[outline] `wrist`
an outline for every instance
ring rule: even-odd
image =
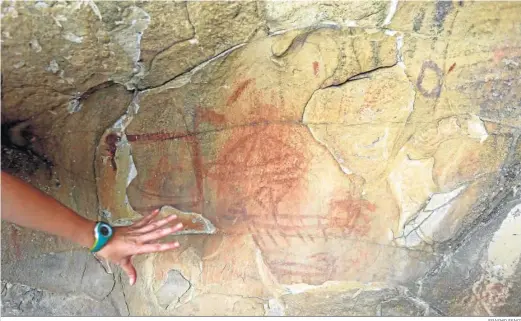
[[[85,219],[85,220],[81,225],[81,231],[78,235],[78,238],[77,243],[78,243],[82,246],[87,248],[91,248],[95,241],[94,231],[96,223],[97,222],[93,221]]]

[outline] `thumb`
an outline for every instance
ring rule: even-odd
[[[136,281],[137,275],[137,273],[133,265],[132,265],[130,257],[126,259],[125,259],[121,265],[120,265],[123,270],[128,276],[130,285],[134,285]]]

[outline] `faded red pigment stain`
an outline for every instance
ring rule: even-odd
[[[339,200],[334,200],[330,202],[330,224],[334,227],[341,227],[346,235],[362,236],[366,236],[370,230],[371,220],[367,212],[373,212],[376,210],[376,206],[367,200],[355,198],[351,195],[347,195],[345,199]]]
[[[258,211],[249,212],[244,204],[235,207],[223,218],[231,222],[236,222],[238,219],[246,222],[250,225],[251,229],[271,231],[280,230],[280,234],[284,237],[291,238],[297,237],[303,241],[309,241],[314,242],[315,238],[319,238],[327,241],[329,237],[345,237],[358,238],[367,236],[371,228],[372,213],[376,211],[376,206],[372,203],[366,200],[358,198],[348,194],[343,198],[330,201],[328,215],[305,215],[300,213],[296,210],[297,214],[283,213],[277,212],[276,217],[276,222],[266,220],[265,217],[258,215]],[[243,229],[234,228],[232,232],[239,233],[244,233]],[[278,241],[274,241],[274,243],[283,243]],[[261,243],[265,240],[258,240]]]
[[[448,70],[447,74],[451,73],[455,68],[456,67],[456,63],[453,63]]]
[[[130,185],[128,193],[132,206],[137,210],[142,213],[148,212],[164,205],[169,205],[184,211],[195,211],[200,203],[198,199],[192,196],[191,191],[196,188],[187,183],[192,179],[189,162],[184,160],[190,157],[187,145],[184,144],[176,148],[177,159],[167,154],[162,155],[154,165],[148,168],[145,177],[143,181],[136,180],[137,185]],[[157,150],[159,152],[164,152],[164,146],[160,146]],[[186,187],[180,190],[180,186]]]
[[[352,268],[356,270],[357,270],[363,267],[365,264],[370,258],[370,256],[368,252],[366,251],[361,251],[357,253],[357,257],[350,259],[349,262]]]
[[[164,132],[140,134],[139,135],[131,134],[126,135],[129,142],[158,142],[178,139],[188,143],[192,167],[195,177],[195,191],[191,191],[192,197],[192,201],[187,203],[198,204],[191,207],[193,211],[203,212],[202,206],[204,197],[203,183],[204,177],[204,168],[199,137],[201,123],[208,123],[217,126],[223,125],[227,122],[225,116],[212,110],[198,106],[195,108],[195,116],[193,120],[193,130],[187,128],[187,132],[180,133],[175,131],[170,133]],[[147,176],[150,177],[144,184],[145,190],[141,190],[141,192],[157,198],[175,200],[179,202],[182,197],[177,197],[174,195],[169,195],[161,196],[165,193],[163,185],[166,185],[175,172],[181,173],[184,169],[180,164],[174,166],[170,164],[168,154],[161,157],[157,166],[150,171]],[[150,193],[150,190],[155,192]]]
[[[252,89],[251,98],[246,105],[239,108],[250,111],[246,119],[257,121],[256,125],[244,126],[231,129],[228,140],[224,145],[215,161],[207,164],[206,176],[217,185],[217,207],[216,224],[225,229],[227,233],[235,234],[256,233],[251,231],[255,224],[242,224],[243,222],[256,220],[263,224],[270,224],[276,228],[279,211],[278,204],[286,197],[293,195],[298,196],[304,185],[304,178],[309,161],[301,135],[307,130],[303,126],[288,124],[271,124],[270,119],[277,118],[281,107],[265,101],[260,93]],[[251,80],[240,83],[228,101],[236,101],[238,92],[243,93]],[[261,238],[270,236],[260,235]]]
[[[175,175],[176,172],[181,172],[185,169],[182,165],[178,164],[171,164],[170,160],[168,155],[163,155],[159,160],[156,166],[152,169],[153,177],[157,178],[159,179],[151,179],[146,181],[144,185],[147,190],[161,190],[165,179],[168,179],[168,175]]]
[[[196,185],[198,198],[202,203],[204,199],[204,192],[203,185],[204,173],[205,169],[203,165],[200,142],[198,135],[194,135],[189,137],[192,153],[192,164],[196,177]],[[194,129],[195,133],[199,132],[199,128],[201,123],[208,123],[214,125],[222,125],[226,122],[225,116],[214,111],[207,109],[201,108],[199,105],[196,109],[196,114],[194,124]]]
[[[205,243],[204,254],[211,254],[204,258],[203,279],[206,284],[221,284],[227,280],[241,280],[252,279],[251,271],[257,268],[255,259],[244,255],[243,249],[247,247],[242,237],[228,237],[224,238],[220,235],[212,235],[207,238]],[[213,255],[217,250],[220,255]],[[207,244],[214,249],[206,247]],[[251,280],[255,282],[257,280]]]
[[[253,81],[253,79],[248,79],[246,80],[241,82],[234,91],[227,101],[227,105],[234,104],[232,103],[236,102],[246,89]]]
[[[510,287],[506,284],[496,282],[494,283],[483,284],[481,293],[479,293],[479,297],[481,301],[490,307],[497,307],[501,306],[505,304],[508,298],[510,293]]]
[[[268,260],[266,263],[274,274],[279,275],[288,275],[293,277],[298,277],[310,283],[307,284],[321,284],[325,280],[331,279],[336,274],[338,257],[334,256],[327,252],[322,252],[314,254],[308,256],[295,258],[291,261],[274,259],[275,260]]]
[[[517,57],[521,55],[521,48],[515,47],[501,47],[503,48],[498,48],[493,51],[493,62],[497,64],[502,61],[503,58],[508,57]]]
[[[316,76],[318,76],[319,70],[319,63],[318,61],[314,61],[312,64],[313,70],[313,74]]]
[[[294,132],[291,125],[276,125],[268,124],[234,129],[229,140],[223,148],[217,161],[209,164],[207,176],[218,183],[218,195],[220,204],[217,219],[225,225],[230,225],[226,222],[235,222],[239,219],[244,220],[249,220],[249,213],[258,213],[260,220],[270,221],[273,225],[276,221],[278,212],[277,206],[279,202],[295,188],[299,186],[306,171],[308,161],[302,151],[304,145],[293,146],[286,137]]]
[[[481,154],[480,150],[473,150],[469,149],[464,151],[466,153],[465,157],[462,161],[457,167],[457,170],[455,174],[458,179],[463,180],[471,179],[473,177],[480,174],[483,169],[481,162]]]
[[[232,96],[229,97],[227,105],[229,111],[234,110],[227,114],[227,121],[228,125],[237,125],[244,126],[248,125],[255,126],[261,124],[267,124],[271,122],[292,121],[296,123],[300,122],[301,116],[301,109],[285,108],[285,97],[286,93],[282,92],[279,87],[268,90],[263,90],[257,89],[254,85],[256,81],[249,79],[244,81],[239,82],[233,92]]]
[[[199,127],[200,123],[206,123],[214,125],[223,125],[226,123],[226,119],[225,115],[215,112],[215,111],[198,106],[196,110],[196,123],[195,128],[196,132]]]
[[[127,134],[126,137],[129,142],[155,142],[178,139],[192,139],[189,137],[199,134],[198,130],[201,123],[209,123],[213,125],[222,125],[226,123],[226,119],[224,115],[218,113],[212,110],[201,108],[199,105],[196,109],[196,116],[194,122],[194,130],[186,132],[158,132],[154,133],[134,134]]]
[[[371,110],[380,111],[376,106],[384,106],[392,102],[393,97],[387,93],[388,88],[381,85],[381,84],[374,82],[370,82],[363,96],[363,103],[360,110]]]
[[[304,193],[307,186],[306,175],[309,162],[305,144],[300,140],[298,131],[306,129],[296,125],[264,124],[233,129],[229,139],[223,147],[216,162],[207,164],[207,177],[216,184],[216,226],[224,235],[236,236],[249,234],[261,251],[270,270],[281,279],[288,277],[298,277],[309,283],[320,283],[334,271],[323,273],[331,268],[334,257],[327,260],[307,257],[295,258],[280,257],[279,250],[287,250],[288,244],[298,242],[304,246],[305,240],[300,231],[304,230],[298,208],[288,209],[283,214],[278,207],[281,202],[297,198]]]

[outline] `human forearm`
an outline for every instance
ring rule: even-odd
[[[94,241],[94,237],[93,233],[95,222],[87,219],[77,214],[54,199],[35,188],[12,176],[2,171],[1,182],[2,199],[1,203],[2,215],[2,219],[16,224],[25,227],[45,232],[66,238],[85,247],[90,247]]]
[[[66,238],[86,247],[91,247],[94,243],[94,232],[95,222],[88,220],[77,214],[60,203],[37,189],[6,173],[2,172],[1,180],[2,198],[1,206],[3,219],[24,227],[30,228]],[[178,242],[156,243],[156,241],[166,236],[180,231],[183,227],[181,222],[174,226],[169,226],[176,218],[175,214],[156,221],[160,211],[156,210],[137,222],[125,227],[117,227],[109,241],[96,254],[119,265],[127,273],[131,285],[135,283],[137,276],[136,271],[131,261],[134,255],[167,251],[175,249],[180,246]]]

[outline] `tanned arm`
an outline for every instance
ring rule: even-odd
[[[30,185],[2,171],[1,178],[1,185],[2,197],[1,201],[2,219],[24,227],[44,232],[62,237],[89,248],[94,244],[94,229],[96,222],[85,218],[68,208],[56,200]],[[183,225],[179,223],[174,226],[167,226],[176,219],[175,214],[162,219],[155,220],[160,210],[156,210],[139,221],[129,226],[114,228],[114,235],[111,239],[97,254],[121,266],[128,276],[131,286],[135,283],[137,276],[136,271],[132,264],[131,259],[134,255],[172,250],[179,246],[178,242],[164,243],[155,243],[158,239],[181,230]]]

